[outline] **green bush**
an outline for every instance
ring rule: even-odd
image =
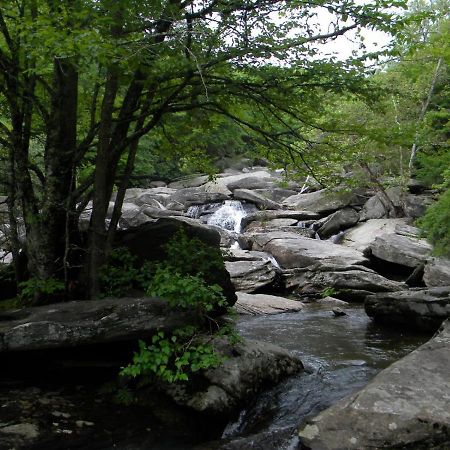
[[[61,294],[64,292],[65,286],[63,281],[53,278],[49,278],[44,280],[36,278],[30,278],[29,280],[19,283],[19,288],[20,296],[21,300],[27,302],[32,300],[38,297],[45,296],[51,296]]]
[[[450,257],[450,189],[447,189],[440,197],[437,201],[428,208],[425,214],[418,222],[419,227],[422,229],[429,242],[434,245],[434,254],[438,256],[446,256]]]

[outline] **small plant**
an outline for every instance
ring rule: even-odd
[[[188,308],[192,307],[195,308],[202,314],[208,313],[218,306],[226,306],[227,302],[222,293],[222,288],[217,285],[207,285],[204,280],[197,276],[189,275],[182,275],[179,273],[173,272],[171,267],[164,265],[159,265],[147,290],[147,295],[163,298],[167,300],[171,306],[176,307]]]
[[[339,293],[338,292],[338,291],[332,287],[328,286],[322,290],[320,294],[321,296],[321,298],[331,297]]]
[[[41,296],[45,295],[50,296],[64,293],[65,286],[63,281],[54,278],[42,279],[35,278],[31,278],[28,280],[20,283],[19,286],[20,296],[21,300],[28,301]]]
[[[222,359],[216,352],[213,346],[209,343],[204,341],[204,336],[200,335],[195,327],[186,327],[175,331],[173,334],[166,335],[164,332],[160,331],[152,337],[151,343],[147,345],[144,341],[139,341],[139,351],[134,354],[132,363],[121,370],[121,375],[136,378],[147,379],[155,377],[167,382],[172,383],[179,381],[187,381],[189,378],[189,374],[205,369],[217,367],[222,363]]]

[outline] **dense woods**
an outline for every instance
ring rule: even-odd
[[[95,298],[99,292],[99,270],[110,252],[126,188],[153,176],[167,179],[197,170],[213,173],[222,158],[239,157],[264,158],[277,168],[284,168],[287,176],[313,176],[324,188],[341,184],[344,179],[358,184],[369,178],[380,190],[394,178],[406,180],[412,173],[445,191],[448,181],[448,101],[449,21],[445,3],[414,4],[405,12],[406,2],[376,2],[363,5],[354,2],[252,1],[175,1],[147,2],[117,1],[51,1],[27,0],[3,2],[0,11],[0,128],[3,193],[7,196],[8,240],[18,281],[35,280],[35,285],[64,282],[66,294],[77,284],[77,294]],[[348,32],[358,34],[363,27],[395,34],[395,45],[387,51],[369,54],[359,53],[345,61],[324,55],[323,46]],[[448,239],[444,218],[438,231],[436,219],[423,224],[434,240]],[[82,235],[78,230],[79,215],[89,204],[93,207],[88,232]],[[104,224],[112,191],[117,190],[112,218]],[[330,26],[322,27],[317,17],[325,11],[331,16]],[[447,192],[441,200],[445,207]]]

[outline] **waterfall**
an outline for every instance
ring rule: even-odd
[[[241,233],[241,221],[247,214],[242,205],[240,201],[228,200],[207,219],[207,224],[217,226],[226,230],[235,232],[236,233]]]

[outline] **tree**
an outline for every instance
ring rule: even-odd
[[[164,126],[176,114],[198,110],[228,117],[270,142],[277,142],[280,137],[299,133],[286,120],[309,123],[300,105],[312,97],[320,84],[328,90],[343,89],[357,75],[349,66],[318,57],[317,45],[364,26],[390,31],[398,25],[387,0],[364,5],[333,0],[320,2],[268,0],[174,0],[152,1],[118,0],[4,0],[0,9],[0,142],[7,151],[7,186],[11,241],[18,279],[21,275],[17,262],[19,254],[19,217],[24,223],[29,276],[41,280],[64,279],[68,290],[78,265],[84,266],[84,282],[88,284],[88,296],[98,295],[98,272],[111,248],[126,188],[133,169],[140,140]],[[80,236],[77,226],[79,215],[90,201],[92,210],[87,242]],[[316,23],[319,9],[333,13],[334,21],[326,31],[321,30]],[[113,215],[107,226],[105,221],[114,185],[118,187]],[[246,104],[244,115],[238,105]]]

